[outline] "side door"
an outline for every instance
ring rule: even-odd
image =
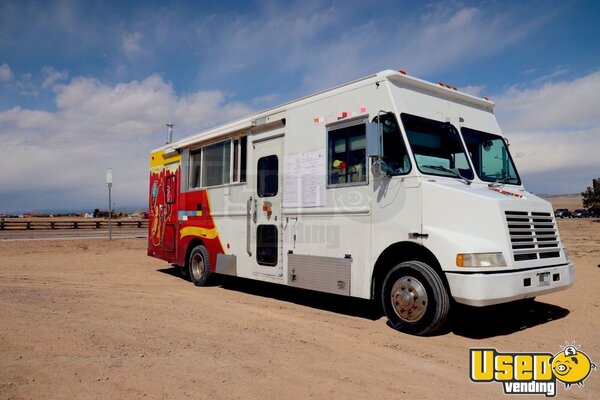
[[[283,162],[282,158],[283,138],[279,137],[262,141],[254,144],[254,155],[253,160],[256,172],[256,176],[252,178],[252,218],[250,226],[251,246],[253,250],[253,274],[279,277],[283,277],[282,232],[281,216],[282,204],[282,172]]]

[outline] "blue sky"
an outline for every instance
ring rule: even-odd
[[[476,2],[352,1],[244,2],[0,1],[0,212],[54,208],[105,208],[104,170],[114,167],[116,208],[146,204],[147,153],[163,141],[165,122],[173,121],[179,138],[222,122],[385,69],[402,69],[425,80],[448,82],[474,94],[487,96],[497,103],[498,120],[508,138],[527,189],[537,193],[578,193],[600,175],[600,44],[600,4],[596,1],[488,1]]]

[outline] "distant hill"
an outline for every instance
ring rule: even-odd
[[[573,193],[571,194],[542,194],[537,196],[539,196],[547,199],[552,198],[564,197],[567,198],[577,198],[581,197],[581,193]]]
[[[11,215],[29,214],[34,215],[46,215],[53,214],[51,215],[68,214],[77,214],[92,213],[96,207],[92,207],[90,208],[53,208],[30,210],[23,209],[19,210],[0,210],[0,214]],[[122,207],[118,207],[114,211],[117,213],[121,212],[126,213],[133,212],[137,210],[146,211],[147,209],[147,205],[142,206],[138,205],[127,205]],[[107,210],[107,207],[99,207],[100,210]]]
[[[571,194],[551,195],[543,195],[539,196],[542,197],[551,203],[552,203],[553,209],[562,208],[566,208],[570,210],[578,209],[583,208],[582,197],[580,193],[575,194]]]

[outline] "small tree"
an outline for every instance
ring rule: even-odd
[[[592,209],[596,212],[600,212],[600,178],[592,180],[592,186],[588,187],[586,191],[582,192],[583,200],[583,205],[585,208]]]

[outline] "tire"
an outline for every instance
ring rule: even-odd
[[[431,334],[440,329],[448,319],[450,307],[450,298],[441,278],[433,268],[423,262],[415,261],[399,263],[389,271],[383,283],[381,295],[382,305],[385,313],[391,326],[397,330],[405,333],[422,336]]]
[[[199,245],[192,249],[187,262],[188,275],[195,286],[205,286],[209,276],[210,276],[210,269],[209,254],[205,246]]]

